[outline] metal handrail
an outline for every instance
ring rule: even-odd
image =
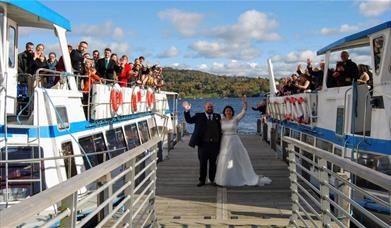
[[[313,154],[319,157],[321,157],[332,163],[337,165],[340,167],[344,167],[344,169],[356,175],[368,180],[381,187],[391,192],[391,176],[381,173],[369,168],[349,160],[340,157],[335,155],[316,147],[309,145],[298,140],[290,137],[284,136],[283,140],[289,143],[289,144],[293,144],[300,147],[304,150]]]
[[[0,216],[2,219],[2,223],[10,227],[17,226],[37,214],[49,207],[61,201],[67,200],[68,198],[73,196],[80,189],[98,180],[103,176],[110,174],[114,170],[123,165],[132,161],[134,162],[137,157],[149,149],[154,147],[161,141],[160,137],[155,137],[149,141],[112,159],[88,170],[63,182],[29,198],[7,209],[0,211]],[[77,212],[75,206],[69,209],[73,214]],[[76,219],[76,216],[68,215],[65,219]],[[156,156],[156,151],[150,155],[151,156]],[[156,163],[155,157],[151,162]],[[75,224],[76,220],[71,222]],[[19,212],[23,210],[23,214]],[[155,184],[152,186],[156,187]]]
[[[350,196],[350,191],[356,191],[371,199],[387,208],[391,208],[391,201],[386,202],[355,185],[327,168],[327,162],[331,163],[344,168],[344,170],[369,181],[376,185],[381,187],[387,191],[390,201],[391,185],[391,177],[354,162],[348,159],[345,159],[321,149],[305,143],[293,138],[285,136],[283,140],[289,144],[288,149],[289,155],[291,188],[292,192],[292,209],[291,226],[297,225],[296,220],[299,219],[307,226],[306,222],[299,212],[301,211],[313,222],[308,216],[308,214],[299,203],[304,203],[311,213],[316,212],[309,202],[299,194],[304,194],[316,205],[320,208],[320,213],[318,218],[322,223],[322,227],[330,226],[334,223],[341,227],[348,227],[349,221],[353,223],[358,227],[366,227],[352,215],[350,211],[350,206],[365,216],[370,221],[381,227],[390,227],[387,223],[365,208],[355,201]],[[339,189],[329,182],[330,176],[333,176],[344,182],[349,189],[348,192]],[[319,180],[319,190],[303,177],[301,173],[296,171],[298,168]],[[306,158],[301,154],[294,151],[294,147],[298,147],[301,151],[305,151],[318,158],[318,162],[313,162]],[[309,170],[301,165],[299,158],[310,163],[314,167],[318,168],[319,173],[313,173]],[[319,195],[319,200],[315,199],[302,184],[297,181],[298,177]],[[336,201],[329,197],[330,192],[345,202],[345,206],[341,205]],[[329,209],[331,204],[338,212],[344,214],[341,218]]]

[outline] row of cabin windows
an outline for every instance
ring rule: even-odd
[[[155,119],[151,118],[147,120],[124,126],[124,128],[120,127],[105,131],[106,141],[104,140],[103,133],[99,133],[92,135],[80,138],[79,143],[83,151],[81,152],[87,154],[83,158],[86,169],[96,166],[106,160],[108,160],[117,156],[128,150],[132,149],[146,142],[151,138],[156,136],[158,134]],[[73,155],[72,142],[64,142],[62,146],[63,155]],[[76,175],[76,170],[75,168],[68,169],[66,171],[68,177]],[[69,164],[69,161],[65,161],[69,167],[74,167],[74,161],[71,161],[73,164]],[[100,152],[103,152],[108,151],[107,153],[88,155],[88,154]]]

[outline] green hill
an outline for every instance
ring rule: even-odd
[[[163,68],[163,75],[165,82],[164,90],[178,92],[182,98],[205,98],[228,97],[239,97],[244,94],[249,97],[253,96],[257,96],[262,92],[266,92],[269,90],[268,85],[268,79],[237,76],[220,76],[194,70],[181,70],[170,68]]]

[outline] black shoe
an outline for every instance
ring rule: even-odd
[[[200,187],[205,185],[205,182],[199,182],[197,185],[197,187]]]

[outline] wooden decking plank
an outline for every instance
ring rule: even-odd
[[[266,143],[262,142],[260,137],[255,135],[242,135],[241,138],[248,151],[255,170],[257,174],[268,176],[273,180],[273,184],[260,187],[254,186],[224,188],[208,185],[201,187],[196,187],[198,180],[198,167],[197,150],[187,146],[189,137],[184,137],[182,142],[178,143],[170,153],[168,159],[158,164],[157,179],[156,205],[158,222],[163,227],[273,227],[282,227],[288,224],[290,215],[290,203],[289,174],[286,163],[277,159],[275,154]]]

